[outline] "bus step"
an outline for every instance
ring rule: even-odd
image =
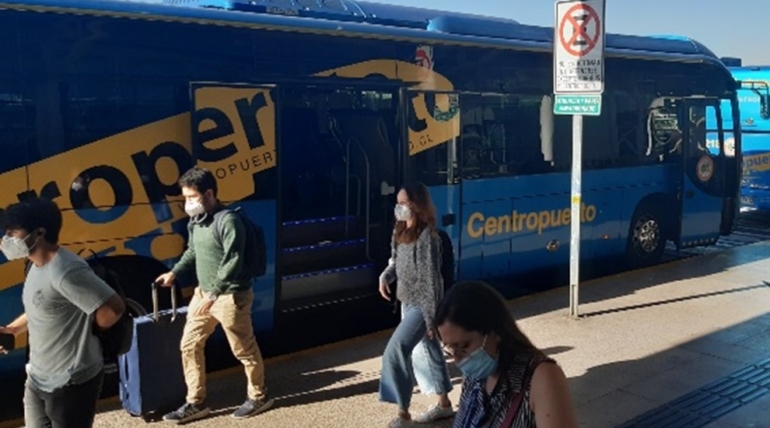
[[[316,309],[322,309],[339,305],[348,304],[355,304],[360,301],[381,299],[379,293],[371,286],[354,289],[340,292],[325,294],[321,296],[316,296],[286,300],[281,302],[281,313],[296,313]]]
[[[346,217],[345,216],[335,217],[312,219],[286,222],[282,224],[282,248],[289,248],[314,245],[324,242],[337,241],[360,237],[364,236],[364,227],[363,223],[359,217],[351,216]],[[347,234],[346,231],[346,220],[347,222]]]
[[[336,242],[325,242],[320,244],[289,248],[283,249],[282,259],[283,271],[285,275],[292,275],[307,272],[344,267],[356,263],[363,264],[367,262],[366,257],[365,238]]]
[[[352,290],[367,287],[375,288],[377,284],[378,273],[376,272],[374,262],[365,264],[287,276],[282,277],[281,300],[288,300],[326,295],[332,293]]]

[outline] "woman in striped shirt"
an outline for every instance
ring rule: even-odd
[[[482,282],[461,282],[450,288],[438,308],[435,320],[445,351],[453,355],[455,363],[465,376],[458,410],[453,428],[577,428],[577,423],[564,372],[553,360],[544,355],[518,328],[502,296],[490,286]]]

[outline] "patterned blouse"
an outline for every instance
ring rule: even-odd
[[[514,418],[512,425],[505,427],[501,426],[506,418],[506,413],[515,395],[522,389],[525,373],[531,365],[531,372],[542,362],[556,363],[548,357],[534,356],[527,354],[522,354],[515,357],[513,362],[505,374],[498,381],[491,394],[487,393],[485,385],[487,380],[476,381],[465,379],[460,399],[459,409],[454,421],[453,428],[536,428],[534,413],[530,405],[530,390],[531,384],[524,385],[524,395],[518,412]]]

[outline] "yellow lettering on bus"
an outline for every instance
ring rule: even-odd
[[[496,216],[488,216],[481,212],[474,212],[469,216],[467,224],[467,233],[471,238],[476,239],[486,236],[492,236],[504,234],[521,232],[527,230],[542,234],[544,230],[570,225],[571,217],[571,211],[569,207],[561,210],[546,210],[521,213],[514,211],[510,215]],[[581,223],[591,223],[597,218],[597,208],[593,205],[581,204],[580,217]]]
[[[471,214],[468,221],[467,227],[467,231],[470,237],[475,239],[482,237],[484,233],[484,229],[481,227],[476,227],[475,224],[477,222],[484,222],[485,218],[483,214],[479,212],[474,212],[476,213]]]

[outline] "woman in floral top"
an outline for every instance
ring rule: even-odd
[[[454,357],[455,363],[465,376],[458,411],[454,423],[455,428],[577,428],[576,418],[564,372],[553,360],[545,356],[518,328],[502,296],[490,286],[482,282],[463,282],[454,285],[448,292],[438,308],[435,320],[444,349]]]

